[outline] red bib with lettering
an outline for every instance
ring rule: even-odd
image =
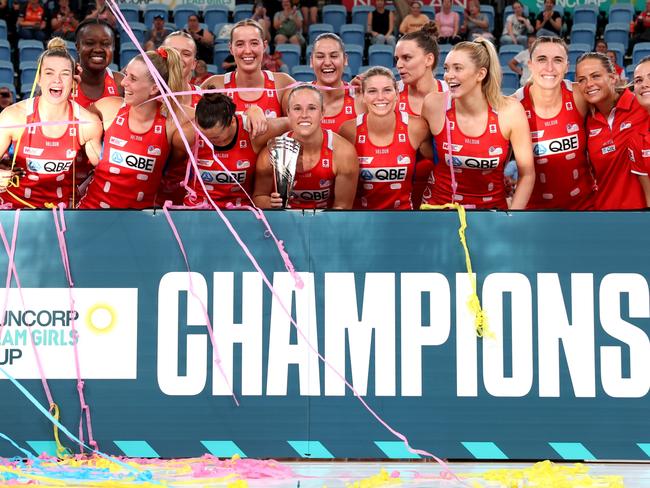
[[[271,71],[263,70],[264,81],[264,85],[262,89],[262,93],[258,99],[250,101],[242,99],[236,90],[230,91],[226,91],[226,95],[233,99],[237,112],[244,112],[253,105],[259,106],[264,112],[267,118],[273,118],[280,117],[282,113],[282,108],[275,90],[275,82],[273,73]],[[224,85],[224,89],[228,90],[237,88],[236,81],[236,72],[229,72],[224,75],[223,81]]]
[[[332,130],[333,132],[337,132],[341,125],[346,121],[355,118],[356,114],[355,109],[354,88],[350,85],[344,82],[345,92],[343,99],[343,105],[339,113],[333,116],[323,116],[321,123],[322,128]],[[312,84],[316,84],[316,82],[312,82]]]
[[[294,185],[289,204],[290,208],[295,209],[315,209],[332,208],[334,201],[334,188],[335,176],[333,170],[333,134],[331,130],[322,129],[323,137],[320,159],[316,165],[308,171],[296,172]],[[288,137],[293,137],[293,133],[289,132]]]

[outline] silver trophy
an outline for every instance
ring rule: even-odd
[[[301,149],[300,143],[294,139],[284,136],[274,138],[268,141],[267,146],[269,150],[271,164],[274,169],[274,176],[276,187],[276,191],[281,195],[283,208],[286,208],[290,193],[293,187],[297,164]]]

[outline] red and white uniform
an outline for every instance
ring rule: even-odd
[[[113,75],[113,72],[108,68],[106,68],[104,78],[104,89],[101,95],[96,99],[92,99],[85,94],[79,85],[72,96],[74,101],[84,108],[87,108],[99,99],[111,96],[119,96],[118,87]]]
[[[434,160],[423,158],[419,153],[416,157],[417,164],[416,164],[413,184],[412,197],[414,208],[419,208],[422,199],[422,195],[426,187],[430,176],[434,168]],[[398,82],[398,101],[396,109],[401,112],[405,112],[414,117],[420,117],[420,113],[415,113],[410,104],[408,94],[408,88],[401,79]],[[443,81],[436,79],[437,89],[440,92],[448,91],[448,85]]]
[[[168,200],[175,205],[179,205],[183,204],[186,193],[186,189],[180,184],[184,181],[187,170],[187,162],[184,164],[178,164],[172,167],[167,168],[163,175],[160,186],[160,190],[156,198],[156,203],[161,206]],[[190,85],[190,89],[195,92],[191,95],[190,104],[192,108],[196,107],[201,98],[201,94],[197,92],[201,88],[194,85]]]
[[[296,170],[293,189],[290,196],[289,207],[293,209],[317,209],[332,208],[334,201],[334,191],[335,175],[333,169],[333,134],[331,130],[322,129],[323,137],[320,159],[314,167],[307,171],[300,172]],[[293,132],[289,132],[287,137],[293,137]]]
[[[124,208],[141,209],[153,206],[156,193],[159,189],[161,178],[170,150],[166,132],[166,119],[158,109],[152,126],[146,133],[138,134],[132,132],[129,127],[130,105],[123,105],[111,125],[104,133],[104,144],[102,157],[95,170],[93,178],[89,184],[85,195],[80,202],[79,208],[91,209],[104,208]]]
[[[237,91],[226,91],[226,95],[233,99],[237,112],[244,112],[253,105],[259,106],[264,112],[267,118],[273,118],[280,117],[282,113],[282,108],[276,92],[275,82],[273,72],[265,70],[263,70],[264,82],[262,93],[258,99],[250,101],[241,99]],[[224,89],[228,90],[237,88],[236,81],[236,72],[232,71],[224,74],[223,81]]]
[[[18,187],[11,186],[8,191],[0,195],[5,203],[12,203],[14,208],[22,208],[27,206],[10,195],[12,194],[35,207],[43,208],[46,203],[56,204],[61,203],[69,205],[74,186],[71,169],[75,160],[80,147],[78,139],[78,125],[69,125],[61,137],[51,138],[43,134],[41,126],[34,126],[25,128],[21,137],[18,151],[16,158],[15,167],[24,169],[26,174],[20,178]],[[41,121],[38,110],[40,96],[26,101],[26,124],[37,123]],[[78,120],[79,114],[79,106],[73,102],[68,102],[68,121]],[[11,141],[15,148],[18,141]]]
[[[446,126],[435,138],[440,163],[435,166],[432,177],[423,195],[423,203],[439,205],[453,202],[452,195],[450,165],[452,165],[457,185],[454,202],[477,208],[490,208],[507,209],[504,179],[504,169],[509,150],[509,142],[501,134],[497,112],[488,106],[488,120],[484,133],[477,137],[471,137],[463,134],[457,124],[455,103],[452,99],[451,107],[447,112],[451,136],[451,152],[448,144]]]
[[[640,127],[636,138],[633,145],[630,149],[631,171],[634,175],[641,176],[648,176],[650,169],[650,119],[648,119],[645,124]]]
[[[354,88],[350,85],[344,82],[345,92],[343,101],[343,105],[339,113],[333,116],[327,116],[323,115],[321,122],[321,127],[325,129],[329,129],[336,133],[345,121],[355,118],[356,114],[355,109],[355,101],[354,97],[355,95]],[[312,84],[316,84],[316,82],[312,82]]]
[[[629,148],[633,147],[640,128],[645,126],[648,115],[644,108],[639,105],[634,95],[626,89],[621,95],[614,108],[607,118],[596,111],[587,116],[588,152],[598,188],[595,206],[595,210],[622,209],[635,209],[646,208],[645,199],[642,188],[637,177],[630,172],[632,167]]]
[[[594,191],[595,183],[592,176],[586,151],[586,134],[584,128],[584,119],[576,108],[572,91],[571,82],[565,82],[561,84],[562,96],[562,108],[557,116],[546,119],[537,115],[530,94],[530,84],[517,91],[516,96],[521,102],[527,115],[532,138],[536,177],[535,184],[527,208],[536,209],[588,210],[593,208],[595,197]]]
[[[238,126],[237,135],[228,147],[215,147],[214,154],[222,164],[218,163],[214,158],[212,149],[201,139],[198,140],[198,150],[197,163],[199,170],[199,174],[190,179],[189,185],[196,193],[196,199],[187,194],[183,203],[188,206],[197,206],[207,202],[206,194],[197,178],[201,178],[209,195],[216,204],[224,208],[229,202],[236,206],[249,203],[248,199],[240,187],[240,184],[250,196],[252,194],[255,165],[257,157],[252,145],[250,136],[246,129],[243,115],[235,114]],[[231,171],[229,176],[224,167]]]
[[[411,198],[415,165],[416,151],[409,142],[408,127],[409,114],[400,111],[396,117],[395,131],[391,144],[384,146],[377,146],[372,143],[368,133],[367,118],[366,114],[361,114],[357,117],[356,148],[358,156],[360,174],[354,208],[378,210],[390,209],[409,210],[413,208]]]

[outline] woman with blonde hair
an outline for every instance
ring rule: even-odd
[[[4,203],[10,203],[14,208],[27,207],[43,208],[48,205],[62,203],[69,206],[74,200],[75,180],[74,176],[77,153],[84,150],[92,163],[97,164],[101,147],[102,128],[98,118],[72,100],[71,94],[74,86],[73,76],[76,72],[76,62],[67,50],[64,39],[56,37],[49,41],[47,48],[40,56],[37,82],[41,95],[21,101],[3,110],[0,116],[0,126],[15,126],[0,131],[0,154],[5,154],[12,145],[14,157],[11,168],[6,168],[0,195]],[[13,169],[15,183],[8,188],[7,169]],[[60,124],[24,127],[28,124],[50,123],[64,122]]]
[[[189,143],[193,144],[194,135],[189,120],[195,114],[190,106],[178,106],[173,98],[166,99],[182,125],[179,129],[165,101],[159,98],[160,92],[158,83],[154,79],[150,66],[151,64],[173,93],[184,89],[183,64],[179,54],[174,48],[162,47],[145,54],[148,64],[142,54],[132,59],[125,69],[122,83],[125,98],[115,97],[103,98],[94,104],[94,109],[102,120],[105,134],[102,158],[97,165],[85,195],[80,202],[79,208],[89,209],[108,208],[126,208],[141,209],[154,206],[163,171],[173,171],[177,165],[186,165],[187,153],[180,130]]]
[[[445,80],[449,87],[449,104],[445,94],[430,93],[425,100],[421,116],[428,122],[436,142],[439,159],[423,197],[423,202],[437,205],[449,203],[459,203],[468,207],[508,209],[504,179],[504,167],[508,159],[510,144],[514,152],[520,177],[511,204],[511,209],[525,209],[535,181],[531,139],[524,109],[518,101],[503,96],[501,92],[501,70],[494,46],[487,40],[479,38],[473,42],[464,41],[454,46],[444,62]]]

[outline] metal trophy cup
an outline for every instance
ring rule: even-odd
[[[294,139],[284,136],[271,139],[267,144],[270,156],[270,162],[274,169],[274,177],[276,185],[276,191],[281,195],[283,208],[286,208],[290,193],[293,187],[298,158],[301,150],[301,144]]]

